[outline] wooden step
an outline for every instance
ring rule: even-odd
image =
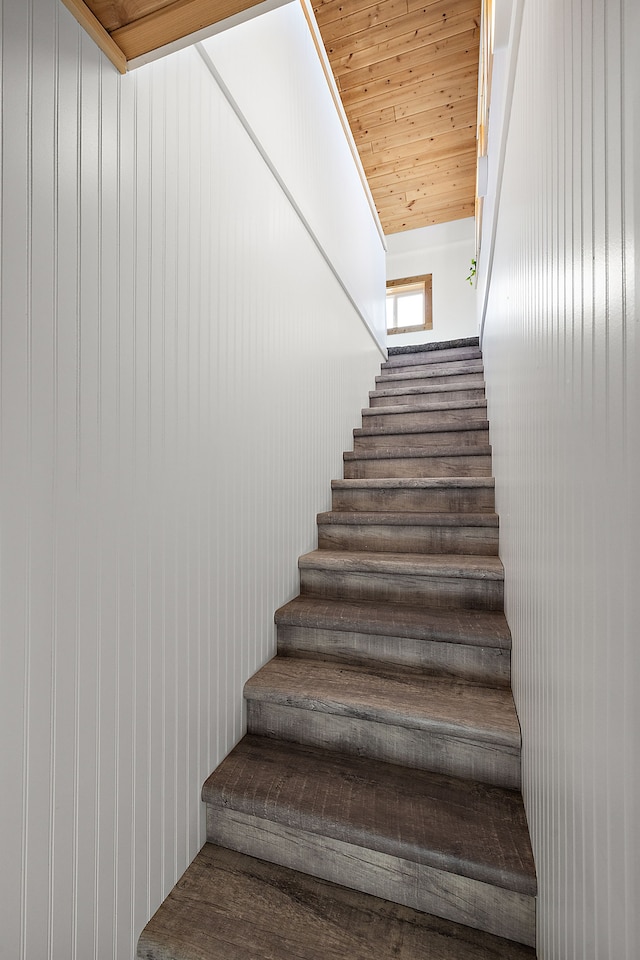
[[[138,960],[340,960],[370,960],[373,956],[403,960],[424,960],[429,957],[439,960],[536,960],[531,948],[353,890],[207,842],[141,934],[137,951]]]
[[[205,782],[202,799],[207,803],[207,840],[331,881],[526,944],[534,943],[536,879],[522,800],[517,792],[369,759],[247,735]]]
[[[344,479],[425,478],[454,477],[490,477],[492,473],[491,449],[489,445],[438,448],[431,445],[427,447],[413,448],[394,448],[387,446],[384,450],[348,451],[344,453]]]
[[[484,419],[471,420],[448,413],[436,423],[418,423],[412,426],[397,425],[392,423],[381,427],[365,427],[353,430],[354,452],[370,450],[408,449],[432,446],[442,448],[487,446],[489,442],[488,420]]]
[[[413,372],[409,373],[380,375],[375,378],[375,391],[387,389],[402,389],[416,387],[425,387],[439,385],[457,384],[462,382],[469,386],[473,385],[477,386],[484,385],[484,376],[483,367],[476,361],[469,363],[470,370],[466,373],[462,373],[458,370],[443,371],[435,369],[424,372]]]
[[[411,478],[346,479],[332,481],[332,510],[352,512],[463,513],[493,513],[495,509],[495,480],[491,477],[453,477]]]
[[[455,401],[433,401],[421,404],[411,403],[382,407],[366,408],[361,411],[363,428],[389,428],[389,432],[401,432],[408,429],[414,430],[437,427],[455,421],[465,424],[470,421],[481,420],[486,421],[487,407],[486,400],[459,400]]]
[[[469,360],[481,360],[482,356],[479,347],[471,347],[467,346],[444,349],[437,351],[424,351],[416,353],[392,356],[385,362],[381,363],[381,370],[385,371],[394,372],[404,368],[422,367],[431,364]]]
[[[318,530],[318,548],[333,550],[365,550],[410,553],[455,553],[498,556],[498,518],[496,514],[469,514],[445,513],[439,514],[390,512],[380,511],[371,513],[363,512],[334,511],[319,514],[317,518]]]
[[[341,753],[367,757],[513,789],[520,789],[520,731],[510,689],[502,687],[488,687],[443,677],[411,675],[380,665],[352,665],[276,656],[245,684],[244,695],[247,701],[247,730],[252,734],[337,750]]]
[[[375,377],[376,389],[397,388],[403,386],[414,386],[450,383],[464,379],[465,382],[478,383],[484,383],[483,364],[481,360],[468,360],[455,362],[425,365],[423,369],[414,367],[401,372],[385,372]]]
[[[357,600],[381,600],[428,606],[437,609],[454,609],[502,610],[504,569],[498,557],[485,557],[445,555],[398,554],[316,550],[299,558],[300,580],[300,593],[305,596]]]
[[[450,385],[444,384],[437,384],[429,386],[401,388],[389,388],[369,392],[370,407],[400,405],[410,403],[419,403],[431,401],[482,400],[485,398],[485,383],[480,384],[470,383],[461,380]]]
[[[279,655],[322,659],[345,663],[389,665],[416,675],[424,673],[454,677],[494,685],[508,685],[510,680],[511,635],[503,612],[435,610],[396,603],[360,602],[298,596],[277,611],[275,617]]]

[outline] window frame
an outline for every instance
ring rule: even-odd
[[[386,285],[387,297],[393,296],[395,291],[396,295],[404,292],[421,291],[424,297],[424,324],[403,327],[387,328],[387,334],[392,335],[410,333],[433,329],[432,304],[432,273],[418,276],[389,280]]]

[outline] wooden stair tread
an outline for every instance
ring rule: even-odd
[[[249,700],[257,700],[342,716],[355,717],[366,720],[511,747],[517,750],[520,746],[520,732],[511,691],[504,688],[481,686],[447,678],[424,675],[415,677],[383,667],[348,665],[276,656],[245,684],[245,697]]]
[[[495,489],[495,479],[491,477],[437,477],[435,478],[390,478],[368,479],[336,479],[331,481],[331,490],[346,490],[361,489],[372,490],[395,489],[421,489],[426,490],[447,488],[470,489]]]
[[[513,960],[535,960],[535,952],[531,948],[286,868],[206,843],[142,933],[137,954],[139,960],[321,960],[371,960],[372,956],[402,960]]]
[[[370,391],[369,394],[370,399],[401,396],[416,397],[425,396],[432,397],[436,397],[440,394],[455,391],[469,391],[480,390],[484,392],[484,384],[479,384],[475,382],[466,382],[462,381],[459,383],[435,384],[424,386],[404,387],[392,387],[379,390]]]
[[[346,756],[320,749],[247,734],[206,781],[201,794],[214,816],[216,808],[234,811],[420,863],[529,896],[536,894],[535,872],[522,799],[518,792],[360,757]]]
[[[298,563],[300,569],[346,570],[353,572],[372,572],[430,577],[450,577],[500,581],[504,579],[504,569],[498,557],[486,556],[439,554],[435,555],[392,553],[376,553],[364,551],[344,551],[314,550],[300,557]]]
[[[431,446],[427,448],[422,446],[413,448],[387,446],[384,450],[376,449],[357,451],[344,451],[343,460],[366,460],[430,458],[463,456],[467,457],[471,456],[486,457],[491,456],[491,445],[477,445],[472,447],[464,446],[457,447],[451,446]]]
[[[487,432],[489,428],[488,421],[484,419],[471,420],[452,418],[443,419],[438,423],[431,423],[400,425],[392,423],[380,426],[356,428],[352,432],[355,438],[368,436],[375,437],[392,436],[396,435],[442,433],[446,432],[481,431]]]
[[[411,403],[399,405],[370,407],[362,409],[361,413],[364,419],[374,416],[391,416],[416,413],[414,414],[437,412],[443,412],[454,410],[486,409],[488,403],[484,400],[454,400],[452,401],[432,401],[423,404]]]
[[[377,512],[339,511],[328,511],[317,515],[317,524],[340,525],[379,525],[398,526],[479,527],[486,527],[497,528],[499,524],[498,515],[494,513],[419,513],[383,511]]]
[[[471,374],[482,374],[484,369],[482,360],[457,361],[446,361],[438,365],[434,364],[432,369],[422,371],[408,370],[401,372],[387,372],[375,377],[376,384],[381,383],[392,385],[402,380],[414,380],[429,379],[437,377],[459,377]]]
[[[431,610],[427,608],[396,603],[368,601],[356,601],[298,596],[275,612],[276,624],[342,631],[357,631],[369,634],[493,647],[507,650],[511,649],[511,636],[504,613],[492,611],[449,610]]]
[[[407,354],[394,355],[381,364],[381,370],[393,370],[399,367],[409,367],[417,365],[431,364],[464,360],[482,360],[482,355],[478,346],[458,346],[451,348],[444,348],[438,351],[423,351]]]

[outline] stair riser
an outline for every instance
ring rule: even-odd
[[[485,399],[485,392],[483,387],[474,387],[465,389],[451,390],[423,393],[419,392],[382,395],[378,395],[374,392],[370,394],[370,407],[389,406],[412,404],[426,404],[434,402],[480,401]]]
[[[343,754],[362,756],[462,778],[474,780],[509,789],[520,789],[520,753],[512,748],[421,730],[409,729],[399,725],[355,717],[343,716],[250,699],[247,704],[248,733],[339,751]]]
[[[370,849],[364,846],[293,828],[219,806],[207,804],[207,840],[241,852],[401,904],[529,945],[535,943],[535,898]]]
[[[409,354],[399,354],[392,356],[386,361],[381,364],[381,369],[391,371],[399,367],[412,367],[416,365],[421,365],[446,362],[468,360],[479,360],[482,356],[479,347],[457,347],[448,349]]]
[[[428,554],[453,553],[472,555],[498,556],[498,529],[494,527],[442,527],[359,524],[318,524],[318,545],[319,549],[358,551],[392,552]]]
[[[344,460],[344,479],[355,479],[416,478],[457,477],[490,477],[492,473],[491,456],[465,456],[456,456],[374,459]]]
[[[390,665],[417,672],[435,674],[483,683],[489,685],[508,686],[510,682],[510,652],[505,649],[475,646],[465,644],[333,630],[311,627],[279,624],[277,628],[278,655],[299,656],[365,665],[374,664]]]
[[[457,373],[453,371],[449,373],[433,373],[391,374],[376,378],[376,390],[385,390],[389,388],[393,390],[404,389],[408,387],[429,387],[442,384],[450,385],[454,382],[457,386],[472,387],[484,386],[484,373],[481,369],[472,373]]]
[[[444,424],[447,428],[453,420],[464,425],[471,421],[486,420],[487,413],[485,405],[476,407],[469,407],[458,410],[424,410],[419,412],[407,413],[400,412],[391,414],[364,413],[362,419],[363,427],[367,429],[376,428],[387,428],[394,432],[401,432],[406,429],[438,427]]]
[[[472,429],[433,431],[422,433],[415,432],[374,435],[354,435],[354,452],[359,452],[413,449],[435,445],[439,446],[445,450],[447,446],[456,448],[485,446],[489,444],[489,429],[476,428]]]
[[[392,512],[439,513],[493,513],[495,508],[495,493],[493,487],[439,487],[431,489],[409,488],[374,489],[360,488],[334,490],[332,496],[332,511]]]
[[[476,374],[483,371],[483,361],[479,358],[472,359],[446,359],[428,363],[421,362],[410,365],[399,366],[393,369],[382,369],[380,375],[376,377],[376,383],[379,379],[421,375],[434,376],[447,375],[466,376],[470,374]]]
[[[439,576],[432,577],[372,572],[359,572],[302,568],[300,572],[300,593],[308,597],[399,602],[427,606],[433,609],[450,609],[503,610],[503,581]]]

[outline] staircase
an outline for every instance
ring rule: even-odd
[[[344,479],[332,482],[332,510],[318,516],[318,549],[300,558],[300,595],[277,612],[278,655],[245,684],[249,732],[204,784],[202,795],[207,807],[207,844],[142,933],[138,947],[139,960],[285,960],[367,960],[381,958],[456,960],[522,960],[534,957],[536,880],[520,786],[520,732],[510,688],[510,637],[503,608],[503,570],[500,560],[481,356],[476,339],[399,352],[383,364],[360,429],[354,430],[354,450],[344,455]]]

